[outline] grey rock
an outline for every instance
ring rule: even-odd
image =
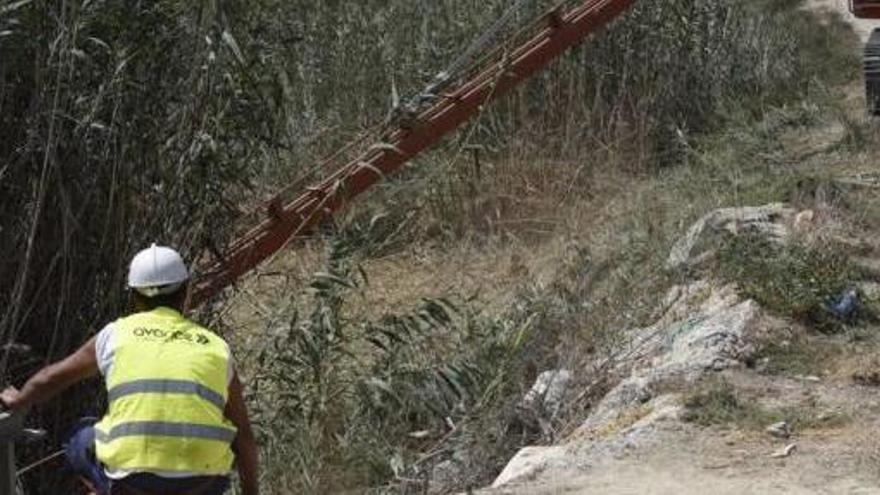
[[[683,427],[680,421],[683,410],[680,396],[673,394],[658,395],[665,383],[691,383],[716,370],[743,366],[756,352],[755,340],[764,321],[763,314],[755,301],[741,299],[732,285],[719,286],[705,280],[671,288],[664,302],[664,310],[658,314],[652,326],[621,331],[620,352],[596,362],[593,366],[605,373],[610,372],[622,378],[592,410],[591,414],[571,437],[591,440],[562,447],[529,447],[520,451],[510,462],[491,486],[498,487],[524,482],[548,472],[584,465],[597,466],[610,459],[628,456],[662,440],[666,432]],[[560,388],[567,388],[570,377],[559,370],[543,373],[523,400],[524,404],[543,404],[552,409],[559,394],[551,393],[555,382],[561,382]],[[588,369],[583,374],[588,377],[593,372]]]
[[[691,253],[704,232],[708,229],[715,231],[726,231],[736,235],[742,232],[755,232],[765,236],[774,241],[785,242],[791,234],[789,226],[795,217],[796,211],[780,203],[775,203],[757,207],[724,208],[715,210],[706,214],[691,226],[685,235],[674,244],[666,263],[666,269],[673,270],[693,264],[694,259],[702,259],[706,253],[699,254],[694,258]]]
[[[569,387],[572,377],[571,371],[562,369],[556,370],[546,371],[540,374],[529,391],[524,397],[521,406],[540,413],[552,418],[556,415],[564,404],[565,397]]]
[[[774,437],[786,439],[790,437],[792,433],[790,427],[787,422],[781,421],[771,425],[766,428],[766,431]]]
[[[502,472],[494,481],[491,486],[495,488],[503,486],[513,482],[520,482],[534,477],[555,464],[564,462],[567,457],[566,449],[561,446],[544,447],[540,446],[522,448],[507,465]]]
[[[637,359],[631,366],[630,373],[602,399],[582,426],[581,430],[594,431],[602,430],[625,410],[651,399],[659,385],[673,380],[696,381],[707,372],[742,366],[755,352],[754,335],[762,314],[758,305],[752,300],[741,301],[735,296],[729,297],[729,287],[712,290],[699,306],[691,306],[690,316],[682,320],[667,323],[668,319],[662,317],[660,324],[636,331],[633,339],[631,355]],[[681,314],[681,308],[672,307],[670,313]]]

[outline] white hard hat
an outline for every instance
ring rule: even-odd
[[[148,297],[154,297],[160,295],[170,294],[178,290],[189,277],[187,268],[180,254],[172,248],[152,244],[149,248],[142,250],[134,257],[131,263],[128,278],[129,287]]]

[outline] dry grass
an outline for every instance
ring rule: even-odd
[[[669,247],[694,219],[714,207],[758,204],[789,199],[800,183],[814,174],[813,160],[826,160],[825,175],[852,170],[848,155],[834,149],[836,136],[816,131],[826,125],[821,119],[800,123],[801,108],[789,108],[783,116],[756,123],[745,123],[722,137],[695,143],[691,162],[659,174],[635,174],[616,166],[592,175],[590,194],[571,196],[560,205],[548,199],[562,188],[560,181],[532,180],[535,169],[530,162],[507,165],[505,178],[485,180],[492,185],[491,193],[474,200],[497,201],[498,191],[520,191],[532,184],[532,199],[518,209],[509,206],[493,218],[494,228],[478,232],[462,219],[465,235],[415,231],[412,244],[363,258],[362,264],[369,280],[369,289],[346,303],[348,314],[367,320],[390,308],[410,307],[424,296],[456,295],[472,301],[490,315],[521,311],[532,315],[537,338],[526,377],[553,365],[577,369],[614,348],[618,331],[647,323],[657,304],[657,295],[686,274],[668,274],[662,269]],[[297,279],[316,269],[323,256],[312,244],[290,257],[281,257],[268,270],[289,273],[289,293],[298,294]],[[540,233],[504,219],[515,218],[527,211],[554,227]],[[787,373],[809,371],[797,367],[807,356],[796,346],[787,365],[781,353],[774,357]],[[588,396],[584,403],[574,404],[558,428],[564,432],[566,421],[575,425],[594,396]],[[261,301],[271,300],[273,294],[286,293],[267,281],[251,281],[252,285],[265,284]],[[805,162],[791,161],[781,165],[778,158],[805,155],[813,157]],[[577,166],[561,164],[557,168],[563,175],[576,173]],[[808,142],[793,137],[806,133],[822,139]],[[778,416],[779,410],[760,414],[760,421]],[[801,195],[802,207],[816,206],[807,195]],[[419,214],[430,217],[432,210],[419,210]],[[813,421],[806,416],[797,421]]]
[[[853,420],[847,413],[838,412],[831,414],[821,405],[815,397],[808,395],[799,399],[797,403],[790,403],[782,407],[769,407],[747,392],[737,389],[723,378],[714,377],[705,380],[685,396],[683,402],[685,407],[684,420],[706,427],[734,427],[743,432],[759,433],[764,431],[765,427],[780,421],[785,421],[798,434],[816,432],[827,434],[831,431],[843,429]]]

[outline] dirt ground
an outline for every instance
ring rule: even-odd
[[[832,379],[818,383],[795,378],[768,377],[749,371],[735,371],[727,376],[739,391],[761,397],[760,401],[781,404],[807,404],[829,418],[847,418],[841,421],[830,421],[827,426],[796,431],[786,440],[774,438],[762,431],[746,431],[716,427],[704,428],[676,421],[664,423],[651,441],[631,448],[609,459],[597,461],[589,456],[561,469],[550,468],[521,484],[479,493],[512,495],[539,494],[667,495],[810,494],[880,494],[880,449],[876,441],[880,426],[880,395],[877,390],[855,386],[847,380]],[[783,458],[770,457],[791,443],[797,446],[790,456]],[[571,446],[571,456],[576,459],[579,455],[578,447]]]

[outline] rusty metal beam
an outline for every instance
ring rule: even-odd
[[[631,6],[634,0],[587,0],[565,12],[555,11],[548,15],[545,23],[538,33],[491,63],[487,68],[459,86],[452,93],[442,95],[434,105],[419,115],[415,124],[391,132],[382,143],[367,150],[324,180],[307,188],[297,197],[282,206],[276,201],[271,203],[271,215],[232,244],[223,258],[206,267],[191,293],[190,306],[195,306],[207,300],[286,246],[293,238],[310,232],[328,215],[333,213],[381,179],[397,170],[411,158],[442,140],[445,136],[478,113],[483,105],[507,93],[519,84],[547,66],[557,57],[621,14]]]
[[[850,0],[850,9],[857,18],[880,19],[880,1],[876,0]]]

